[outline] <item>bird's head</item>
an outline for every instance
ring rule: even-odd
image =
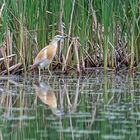
[[[57,35],[53,37],[52,42],[57,42],[64,39],[66,37],[61,35]]]

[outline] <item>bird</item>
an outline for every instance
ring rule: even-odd
[[[55,35],[57,36],[54,36],[50,43],[41,50],[40,51],[35,58],[34,62],[32,66],[32,67],[36,67],[36,65],[39,69],[39,76],[40,78],[40,73],[41,69],[48,68],[48,70],[51,76],[51,73],[49,69],[49,66],[53,59],[56,54],[57,49],[58,47],[58,43],[60,40],[64,40],[65,36],[59,35]]]
[[[35,92],[37,96],[42,102],[48,106],[49,106],[49,107],[54,115],[59,116],[63,116],[64,114],[64,112],[60,109],[58,107],[57,103],[57,99],[55,95],[55,93],[51,87],[50,87],[49,83],[46,83],[42,81],[40,82],[34,83],[34,86]]]

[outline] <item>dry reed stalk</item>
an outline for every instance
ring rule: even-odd
[[[92,4],[92,0],[89,0],[89,6],[91,13],[93,21],[93,26],[92,24],[93,28],[93,31],[96,31],[97,29],[97,19],[95,11]]]
[[[64,66],[62,67],[62,71],[66,70],[68,58],[69,56],[70,50],[73,44],[73,41],[72,41],[68,48],[65,60],[64,61]]]
[[[83,55],[81,59],[82,63],[82,68],[84,72],[85,70],[85,63]]]
[[[2,56],[4,59],[3,59],[6,69],[8,73],[8,76],[10,74],[9,71],[9,59],[7,58],[6,51],[6,45],[4,45],[4,46],[0,48]]]
[[[19,37],[20,35],[20,41],[19,39],[20,43],[19,47],[20,46],[19,52],[21,57],[20,58],[20,64],[22,61],[23,65],[23,66],[25,74],[26,74],[26,66],[25,62],[26,54],[26,47],[23,45],[25,45],[24,38],[24,27],[22,21],[23,19],[21,18],[23,18],[21,13],[20,18],[20,32]]]
[[[60,3],[60,21],[59,26],[60,34],[64,36],[64,27],[62,17],[63,19],[64,7],[64,0],[61,0]],[[60,58],[62,50],[63,45],[64,47],[64,42],[60,42],[60,46],[59,49],[60,47],[59,52],[59,56],[58,57]]]
[[[13,55],[12,54],[12,38],[10,30],[8,29],[5,36],[6,44],[7,52],[7,56]]]
[[[23,64],[20,63],[16,64],[8,68],[8,71],[7,69],[1,72],[0,74],[4,75],[4,74],[8,73],[11,74],[9,73],[15,74],[18,70],[19,72],[19,70],[22,65]]]
[[[75,50],[76,59],[77,63],[77,72],[80,73],[80,67],[79,54],[80,43],[79,42],[79,37],[75,37],[74,39],[73,37],[73,43]]]
[[[5,57],[10,58],[11,58],[15,56],[16,56],[16,54],[12,54],[8,56]],[[4,58],[0,58],[0,61],[4,61],[5,58],[3,57]]]
[[[71,32],[72,26],[73,16],[75,4],[75,0],[73,0],[72,9],[70,18],[70,22],[69,27],[68,35],[70,38]],[[68,39],[67,46],[69,46],[70,39],[69,37]]]

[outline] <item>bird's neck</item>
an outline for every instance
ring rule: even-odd
[[[57,47],[58,43],[57,41],[52,41],[51,40],[50,45],[54,45],[53,46]]]

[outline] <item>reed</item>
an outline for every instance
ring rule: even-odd
[[[64,46],[60,48],[58,57],[54,58],[57,60],[66,63],[58,67],[64,70],[67,70],[67,68],[71,67],[75,68],[77,64],[81,66],[77,69],[81,69],[104,66],[104,71],[107,71],[107,68],[117,69],[125,65],[125,67],[133,68],[139,64],[140,56],[139,57],[140,50],[139,43],[140,33],[139,22],[140,24],[139,15],[139,4],[140,4],[139,0],[128,0],[127,2],[122,0],[75,0],[57,0],[49,1],[51,0],[33,1],[27,0],[14,2],[10,0],[5,0],[5,2],[0,2],[1,11],[0,14],[0,47],[5,41],[5,35],[9,29],[12,36],[10,44],[12,44],[11,49],[13,54],[5,54],[8,55],[17,54],[17,59],[13,57],[12,61],[7,68],[19,63],[21,63],[25,73],[28,68],[33,62],[35,57],[39,50],[43,48],[55,34],[66,34],[69,38],[65,40]],[[73,37],[79,38],[80,45],[77,51],[72,43]],[[1,59],[8,63],[8,59],[4,58],[0,55]],[[2,71],[6,69],[1,65],[5,64],[2,62],[0,66]],[[53,64],[52,66],[57,64]]]
[[[129,0],[131,9],[131,18],[132,16],[131,21],[131,26],[130,31],[131,35],[130,39],[131,37],[130,42],[130,46],[131,44],[130,49],[131,56],[130,59],[130,68],[133,68],[133,66],[135,62],[134,63],[135,60],[134,59],[135,55],[136,57],[135,52],[137,52],[137,47],[135,41],[134,37],[135,39],[135,26],[137,21],[136,17],[137,13],[137,6],[136,8],[137,1],[136,0],[130,1],[132,0]]]

